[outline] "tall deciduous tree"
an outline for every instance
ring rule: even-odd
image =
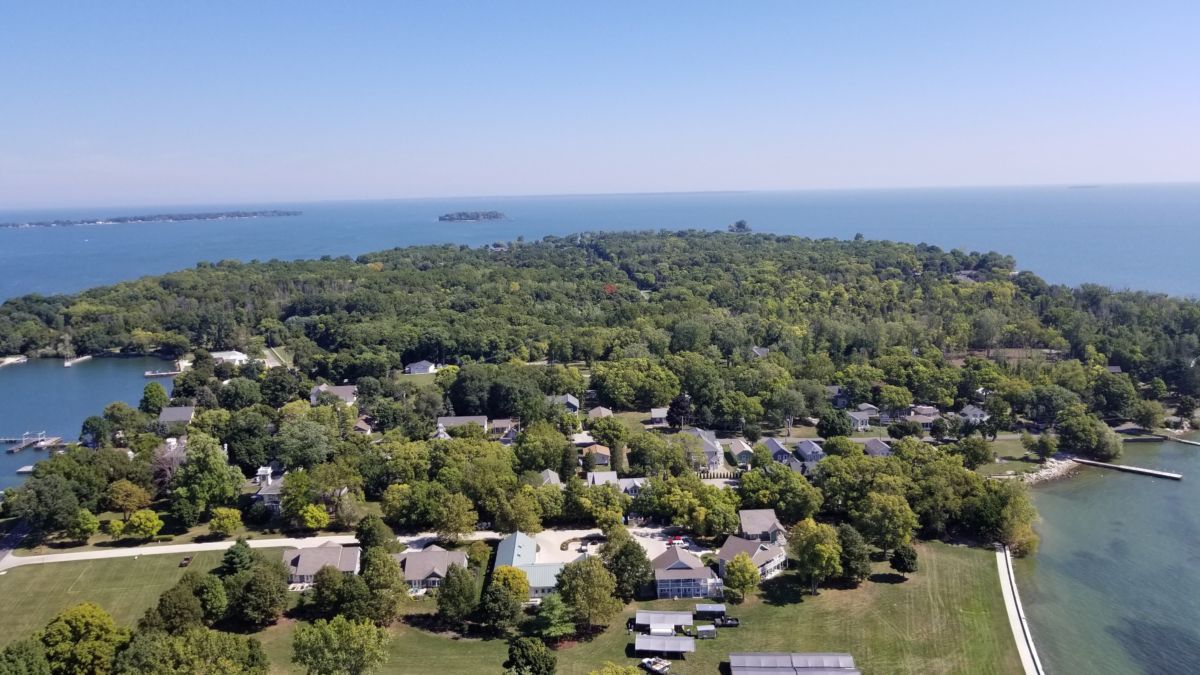
[[[556,668],[556,656],[539,639],[522,637],[514,639],[509,646],[508,658],[504,663],[506,675],[554,675]]]
[[[144,387],[143,394],[139,404],[139,410],[147,414],[157,416],[161,411],[165,407],[170,404],[170,399],[164,387],[158,382],[152,381]]]
[[[452,625],[461,627],[467,619],[475,610],[478,604],[478,598],[474,574],[465,568],[457,565],[452,565],[448,568],[446,576],[437,594],[438,615],[444,621]]]
[[[734,592],[739,600],[753,592],[761,580],[759,571],[747,553],[741,551],[731,561],[726,564],[724,584]]]
[[[810,518],[801,521],[794,526],[789,535],[788,544],[796,563],[799,573],[809,581],[812,594],[817,595],[819,584],[825,579],[838,574],[841,569],[841,550],[837,532],[831,525],[819,524]]]
[[[117,625],[111,616],[95,603],[83,603],[67,609],[54,618],[42,631],[41,638],[52,673],[56,675],[72,675],[78,673],[107,673],[112,671],[112,665],[117,653],[128,643],[130,636],[129,631]]]
[[[607,570],[600,559],[592,557],[566,564],[558,576],[557,581],[558,588],[563,600],[572,610],[577,620],[588,627],[607,623],[620,611],[622,604],[616,593],[616,580],[612,573]]]
[[[387,661],[386,647],[390,639],[386,629],[378,627],[367,621],[353,622],[342,616],[337,616],[330,620],[318,620],[309,625],[299,625],[293,637],[293,662],[302,666],[309,675],[363,675],[381,668]]]
[[[877,546],[885,552],[900,545],[907,544],[918,524],[918,519],[903,496],[870,492],[864,501],[855,507],[852,516],[855,527]]]
[[[843,579],[856,586],[869,577],[871,572],[870,550],[865,540],[857,530],[847,523],[841,523],[837,529],[839,544],[841,548],[840,561],[840,574]]]

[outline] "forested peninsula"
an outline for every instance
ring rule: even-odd
[[[261,211],[239,211],[161,214],[109,217],[82,219],[64,219],[0,223],[0,228],[69,227],[89,225],[142,223],[155,222],[174,222],[283,217],[302,215],[302,211],[265,210]]]

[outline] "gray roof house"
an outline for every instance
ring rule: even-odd
[[[190,424],[195,416],[195,408],[192,406],[176,406],[172,407],[165,407],[161,409],[158,419],[159,425],[184,424]]]
[[[786,535],[786,530],[779,521],[774,509],[744,509],[739,511],[739,534],[747,538],[776,542],[781,536]]]
[[[800,442],[796,446],[796,456],[802,465],[800,472],[806,475],[813,471],[817,465],[826,455],[821,446],[813,440],[806,439]]]
[[[753,357],[758,358],[764,358],[769,354],[770,350],[766,347],[755,346],[751,348],[751,353]]]
[[[242,366],[249,362],[249,357],[244,353],[234,350],[220,351],[211,352],[210,355],[216,363],[230,363],[237,366]]]
[[[496,549],[495,567],[512,566],[525,572],[530,585],[530,598],[540,598],[555,591],[557,581],[557,576],[564,566],[564,563],[540,563],[536,561],[538,548],[535,540],[527,534],[517,531],[501,540]]]
[[[565,394],[556,396],[552,395],[546,397],[547,402],[552,405],[561,405],[571,412],[578,412],[580,409],[580,403],[577,397],[571,394]]]
[[[864,402],[858,405],[855,409],[861,412],[868,412],[874,415],[878,415],[880,411],[878,407],[872,404]]]
[[[489,429],[489,421],[487,416],[444,416],[437,418],[437,425],[445,429],[473,424],[480,426],[486,433]]]
[[[826,385],[824,388],[825,392],[825,396],[835,408],[841,409],[848,406],[850,399],[849,391],[844,387],[840,385]]]
[[[720,575],[724,579],[727,564],[733,560],[737,555],[743,553],[747,554],[758,569],[761,578],[765,580],[774,576],[786,568],[787,556],[785,551],[782,547],[775,544],[754,539],[749,539],[731,535],[725,541],[717,553]]]
[[[990,415],[983,409],[973,404],[970,404],[963,407],[959,414],[965,420],[973,424],[981,424],[990,419]]]
[[[701,450],[704,455],[704,469],[710,471],[715,471],[720,469],[724,466],[723,457],[724,451],[717,438],[714,432],[697,428],[693,428],[684,431],[683,434],[692,436],[700,440],[701,444]]]
[[[650,418],[651,424],[665,424],[669,408],[665,407],[659,408],[651,408],[650,413]]]
[[[742,439],[734,439],[730,444],[729,449],[730,453],[739,465],[746,465],[750,464],[753,458],[753,449],[751,445]]]
[[[349,574],[358,574],[359,568],[360,548],[345,546],[330,542],[316,547],[303,549],[288,549],[283,552],[282,559],[288,571],[288,580],[290,584],[311,584],[317,572],[325,566],[330,566]]]
[[[651,563],[655,578],[657,598],[685,598],[720,597],[722,593],[722,584],[717,575],[694,554],[685,550],[680,546],[669,546],[665,552],[654,559]]]
[[[597,406],[588,411],[588,419],[599,419],[611,417],[613,416],[613,412],[611,409],[601,406]]]
[[[422,360],[405,365],[404,370],[405,374],[433,374],[437,372],[438,366],[430,361]]]
[[[582,458],[589,455],[593,456],[595,466],[610,466],[611,462],[611,450],[606,446],[595,443],[584,447],[580,451],[580,457]]]
[[[546,469],[539,473],[540,479],[541,480],[540,485],[543,486],[547,485],[564,486],[558,473],[550,469]]]
[[[778,462],[787,463],[793,458],[793,454],[791,450],[775,438],[768,438],[763,441],[765,446],[771,453],[773,459]]]
[[[741,653],[729,653],[730,675],[861,675],[860,671],[856,668],[853,657],[846,653],[793,653],[771,652]]]
[[[458,551],[449,551],[436,545],[432,545],[420,550],[409,550],[392,556],[401,566],[405,579],[412,589],[433,588],[439,587],[445,578],[451,565],[458,565],[467,569],[468,562],[465,554]]]
[[[870,421],[872,414],[867,411],[860,411],[856,410],[848,413],[849,416],[852,422],[852,429],[855,431],[866,431],[870,429]]]
[[[871,438],[866,441],[864,445],[864,449],[867,455],[872,456],[889,456],[893,453],[887,442],[877,438]]]
[[[336,397],[346,404],[351,405],[355,404],[357,400],[357,387],[353,385],[336,385],[323,384],[312,387],[310,391],[310,401],[311,405],[317,405],[321,394],[326,393],[330,394]]]
[[[619,485],[619,479],[616,471],[600,471],[598,472],[588,472],[586,475],[585,484],[590,486],[610,484],[615,486]]]

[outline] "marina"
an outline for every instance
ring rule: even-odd
[[[58,436],[46,436],[45,432],[41,432],[37,434],[32,434],[28,432],[19,437],[10,437],[0,438],[0,443],[10,444],[10,447],[5,451],[9,454],[15,454],[29,448],[40,450],[61,447],[65,445],[62,438]]]

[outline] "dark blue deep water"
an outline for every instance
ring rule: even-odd
[[[734,220],[746,219],[756,231],[816,237],[852,238],[857,232],[871,238],[930,243],[947,249],[994,250],[1015,256],[1022,269],[1030,269],[1052,282],[1075,284],[1088,282],[1184,295],[1200,295],[1200,268],[1194,261],[1200,246],[1200,185],[1133,186],[727,193],[478,198],[277,204],[162,206],[30,211],[0,211],[0,222],[262,208],[300,209],[303,216],[271,219],[83,226],[69,228],[0,230],[0,299],[31,292],[50,293],[66,292],[225,259],[287,259],[361,253],[405,245],[450,242],[474,245],[591,230],[722,228]],[[503,210],[509,220],[478,223],[439,223],[436,216],[453,210]]]

